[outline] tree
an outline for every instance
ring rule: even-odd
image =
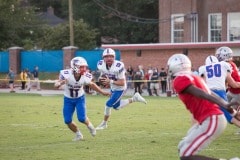
[[[74,19],[77,20],[82,19],[93,28],[97,28],[99,31],[99,35],[95,38],[97,38],[97,45],[101,45],[101,37],[109,37],[117,39],[119,43],[151,43],[158,42],[158,0],[130,0],[126,1],[110,0],[73,0],[73,11]],[[56,11],[56,15],[59,15],[63,18],[68,19],[68,4],[66,0],[46,0],[40,1],[30,0],[31,4],[33,4],[37,7],[41,8],[45,7],[46,8],[52,5]]]
[[[82,18],[88,23],[95,28],[98,28],[100,32],[98,39],[99,41],[101,37],[110,37],[118,39],[118,43],[151,43],[158,42],[158,0],[131,0],[127,1],[107,0],[94,0],[90,1],[86,0],[74,0],[74,13],[75,19]]]
[[[93,34],[90,34],[88,29],[81,30],[81,35],[78,35],[80,31],[75,29],[75,44],[82,48],[91,48],[100,46],[102,42],[102,38],[109,37],[115,40],[109,43],[151,43],[158,42],[158,17],[158,0],[131,0],[127,1],[107,0],[73,0],[74,19],[77,21],[81,21],[85,25],[90,24],[86,27],[92,28],[96,28],[99,30],[93,29]],[[69,44],[69,33],[67,25],[63,25],[53,29],[43,26],[42,22],[38,21],[35,12],[45,11],[49,6],[53,7],[56,15],[64,19],[68,19],[68,2],[65,0],[43,0],[39,1],[33,0],[29,0],[28,4],[20,5],[21,0],[0,0],[0,48],[2,50],[15,45],[24,47],[26,49],[33,49],[35,45],[46,48],[51,49],[50,44],[53,44],[53,48],[59,47],[58,49]],[[77,42],[81,40],[78,38],[90,40],[88,45],[85,41]],[[43,40],[51,40],[51,42],[45,41]],[[60,38],[62,33],[63,40]],[[82,36],[86,34],[87,38]],[[60,33],[62,29],[64,32]],[[48,39],[47,36],[51,36]]]
[[[32,34],[33,32],[37,36],[38,33],[41,32],[38,27],[39,22],[36,17],[35,18],[34,12],[31,7],[23,7],[18,1],[14,0],[0,0],[0,31],[1,29],[0,36],[0,50],[5,50],[10,47],[13,46],[25,46],[26,42],[33,45],[34,39],[35,38]]]
[[[40,46],[44,49],[59,49],[70,44],[69,31],[69,24],[62,24],[55,27],[46,27],[44,31],[44,36],[39,40],[40,42]],[[89,25],[83,22],[83,20],[77,20],[79,21],[75,21],[73,25],[74,27],[74,38],[75,46],[79,47],[79,49],[92,49],[96,47],[96,40],[95,40],[98,33],[99,32],[95,29],[91,29]]]
[[[46,12],[48,7],[50,7],[50,6],[54,8],[55,15],[61,18],[66,18],[68,13],[66,12],[65,11],[67,5],[68,5],[67,0],[28,0],[29,4],[32,6],[34,6],[36,12]]]

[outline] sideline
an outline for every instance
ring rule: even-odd
[[[50,96],[59,95],[63,95],[63,90],[59,89],[60,90],[55,89],[57,90],[51,90],[43,89],[39,91],[35,89],[31,89],[30,91],[25,90],[21,90],[21,89],[17,87],[16,89],[15,87],[15,93],[11,93],[14,94],[38,94],[44,96]],[[134,89],[127,89],[125,95],[123,96],[133,96],[134,94]],[[10,93],[10,88],[0,88],[0,93]],[[143,89],[142,97],[143,96],[148,96],[148,94],[147,89]],[[160,94],[159,97],[167,97],[167,95],[165,92],[164,94]],[[176,97],[176,95],[171,95],[171,97]],[[97,94],[93,94],[91,95],[95,95]]]
[[[16,88],[14,89],[15,91],[16,92],[11,94],[32,94],[47,95],[63,95],[63,90],[41,90],[39,91],[35,89],[31,89],[30,91],[24,90],[18,89],[20,88]],[[10,93],[10,89],[8,88],[5,89],[1,88],[0,91],[0,93]]]

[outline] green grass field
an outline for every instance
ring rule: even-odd
[[[178,160],[177,147],[178,143],[185,134],[190,126],[190,116],[178,98],[170,97],[165,98],[153,97],[146,97],[148,104],[134,103],[123,109],[118,111],[113,110],[107,130],[98,131],[96,137],[91,137],[86,126],[77,122],[76,115],[73,116],[84,136],[84,141],[72,142],[74,135],[66,126],[63,122],[62,113],[62,96],[44,96],[25,94],[8,94],[0,93],[0,159],[3,160]],[[226,131],[206,149],[200,153],[203,155],[226,158],[236,157],[240,155],[239,150],[240,136],[234,134],[237,130],[236,126],[228,125]],[[88,116],[96,127],[102,121],[104,105],[107,97],[99,96],[93,96],[87,95]]]

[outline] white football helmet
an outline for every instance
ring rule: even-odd
[[[215,54],[218,60],[221,61],[227,61],[231,60],[233,55],[233,51],[228,47],[224,46],[225,47],[221,47],[216,50],[216,54]]]
[[[82,57],[76,57],[72,59],[70,63],[71,63],[70,66],[71,64],[71,69],[76,72],[79,73],[84,71],[80,71],[80,66],[86,66],[87,68],[88,65],[86,60]]]
[[[168,74],[171,76],[176,76],[176,73],[184,71],[191,72],[191,62],[190,60],[186,55],[182,54],[175,54],[173,55],[169,58],[167,63],[168,67]]]
[[[216,57],[212,55],[211,55],[207,57],[205,61],[205,65],[210,65],[210,64],[219,62],[217,58],[218,57]]]
[[[106,48],[103,52],[102,57],[104,57],[110,55],[114,56],[115,58],[115,51],[114,50],[110,48]]]

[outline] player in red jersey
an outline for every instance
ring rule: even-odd
[[[228,47],[224,46],[217,49],[215,54],[219,61],[224,61],[229,63],[231,67],[232,71],[231,76],[236,82],[240,82],[240,77],[238,69],[236,65],[233,61],[233,50]],[[229,102],[236,101],[239,103],[240,103],[240,88],[234,88],[229,85],[228,88],[227,97]],[[240,130],[236,132],[236,134],[240,134]],[[237,109],[237,106],[235,106],[235,109]]]
[[[190,128],[185,138],[181,140],[178,146],[180,158],[182,160],[217,160],[219,159],[204,156],[200,155],[197,155],[201,150],[205,148],[225,130],[227,122],[222,112],[219,108],[218,105],[222,106],[230,112],[234,111],[231,106],[238,103],[232,102],[228,103],[211,92],[204,81],[198,76],[192,74],[191,69],[191,62],[188,57],[183,54],[175,54],[169,58],[168,63],[168,72],[170,76],[174,77],[173,86],[177,93],[180,99],[185,105],[192,115],[197,122]]]
[[[233,51],[228,47],[227,47],[223,46],[225,47],[221,47],[216,50],[216,57],[217,57],[219,61],[225,61],[229,63],[231,65],[232,71],[231,75],[233,79],[237,82],[240,82],[240,77],[238,69],[236,65],[232,60],[233,55]],[[240,104],[240,88],[234,88],[230,86],[228,86],[228,94],[227,92],[228,100],[231,101],[238,101]]]

